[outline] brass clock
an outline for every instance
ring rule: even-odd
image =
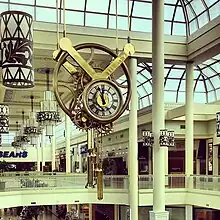
[[[124,61],[130,56],[134,54],[134,46],[129,43],[125,44],[124,48],[118,55],[110,49],[102,45],[94,43],[86,43],[73,46],[69,38],[61,38],[59,44],[59,49],[53,53],[54,60],[57,62],[54,69],[53,82],[54,92],[57,100],[61,108],[71,119],[79,129],[86,130],[93,128],[102,133],[108,133],[112,127],[112,122],[121,116],[122,114],[128,107],[131,95],[131,83],[130,74]],[[100,61],[102,64],[97,66]]]
[[[97,120],[101,123],[107,123],[116,120],[120,115],[123,104],[123,97],[121,92],[118,88],[115,83],[109,80],[101,79],[99,80],[94,80],[89,83],[84,90],[83,95],[83,105],[85,109],[85,110],[93,119]]]

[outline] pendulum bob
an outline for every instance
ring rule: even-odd
[[[87,180],[86,189],[89,185],[89,187],[93,187],[93,175],[94,171],[93,170],[93,165],[91,161],[91,156],[88,156],[87,159]]]
[[[103,173],[102,169],[98,169],[96,170],[97,176],[97,198],[98,200],[102,200],[103,198]]]

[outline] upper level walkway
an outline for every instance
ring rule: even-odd
[[[85,188],[88,177],[84,174],[46,173],[31,172],[27,173],[12,173],[4,173],[0,174],[0,208],[12,207],[24,205],[42,205],[63,204],[86,203],[120,204],[129,204],[128,192],[129,180],[128,176],[104,176],[104,196],[103,200],[97,200],[96,195],[96,189],[90,188]],[[166,198],[166,205],[179,205],[190,204],[205,207],[220,209],[220,176],[193,176],[186,178],[185,175],[167,175]],[[151,206],[153,202],[153,175],[139,175],[139,206]]]

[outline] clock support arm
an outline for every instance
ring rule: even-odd
[[[63,63],[64,68],[71,74],[73,74],[77,72],[77,70],[70,62],[66,61]],[[62,50],[58,49],[57,51],[56,49],[53,53],[53,59],[58,62],[59,61],[62,54]]]
[[[115,59],[113,61],[102,73],[102,77],[106,79],[110,77],[110,75],[114,73],[119,66],[131,55],[133,55],[135,51],[134,46],[132,44],[128,43],[129,44],[126,44],[122,53]]]
[[[60,41],[60,46],[61,50],[68,52],[69,54],[88,75],[93,79],[96,74],[95,70],[87,63],[75,49],[72,45],[71,41],[67,38],[62,38]]]

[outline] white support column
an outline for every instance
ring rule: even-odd
[[[55,156],[56,148],[56,143],[55,128],[54,131],[52,138],[51,136],[51,145],[52,155],[51,153],[52,159],[51,163],[52,167],[52,173],[56,168],[55,158],[56,154]]]
[[[41,148],[39,143],[36,147],[37,153],[37,171],[40,172],[41,168],[40,164],[41,166]]]
[[[128,159],[128,163],[129,185],[129,193],[130,213],[130,219],[133,220],[137,220],[138,218],[138,203],[139,205],[138,196],[138,148],[137,141],[138,143],[137,130],[137,59],[135,58],[130,58],[129,61],[129,68],[131,75],[131,88],[132,92],[130,105],[129,124],[129,138]]]
[[[166,172],[165,159],[166,151],[165,147],[160,147],[159,142],[160,130],[165,128],[164,107],[164,0],[158,0],[156,1],[152,1],[152,15],[153,13],[152,22],[152,73],[153,71],[152,78],[152,131],[154,136],[153,155],[153,173],[154,177],[153,186],[153,211],[150,211],[150,220],[169,220],[169,213],[165,209],[165,170]]]
[[[165,187],[168,187],[169,183],[168,174],[168,147],[164,148],[165,153],[164,151],[164,155],[165,159],[164,157],[165,165],[165,176],[166,174],[165,181]]]
[[[79,163],[79,173],[82,173],[82,154],[80,152],[80,147],[82,146],[78,145],[78,152],[77,156],[78,156],[77,160]]]
[[[65,138],[66,154],[66,173],[70,173],[71,171],[71,165],[70,161],[71,163],[70,156],[70,122],[71,124],[69,116],[66,113],[65,115]]]
[[[196,159],[196,175],[200,175],[200,159]]]
[[[187,177],[188,186],[191,187],[191,180],[189,183],[189,179],[190,175],[193,175],[193,163],[194,157],[193,159],[194,147],[194,131],[193,126],[194,128],[193,113],[193,101],[194,103],[193,96],[194,76],[194,63],[192,62],[188,62],[186,68],[186,95],[185,114],[185,128],[186,126],[185,133],[185,173]]]
[[[213,175],[218,175],[218,146],[213,146]]]
[[[92,206],[93,208],[92,204],[89,204],[89,220],[93,220],[93,214],[92,216],[93,213]]]
[[[42,171],[43,173],[43,169],[45,166],[44,152],[45,144],[45,131],[43,128],[41,136],[41,145],[40,143],[41,147],[41,151],[42,165]]]
[[[76,174],[76,169],[75,165],[77,161],[78,155],[77,157],[78,151],[78,145],[77,145],[75,146],[74,147],[74,154],[73,159],[74,171]]]
[[[119,220],[119,205],[115,204],[114,207],[114,220]]]
[[[188,220],[193,220],[193,206],[191,205],[186,205],[185,208],[185,219]]]

